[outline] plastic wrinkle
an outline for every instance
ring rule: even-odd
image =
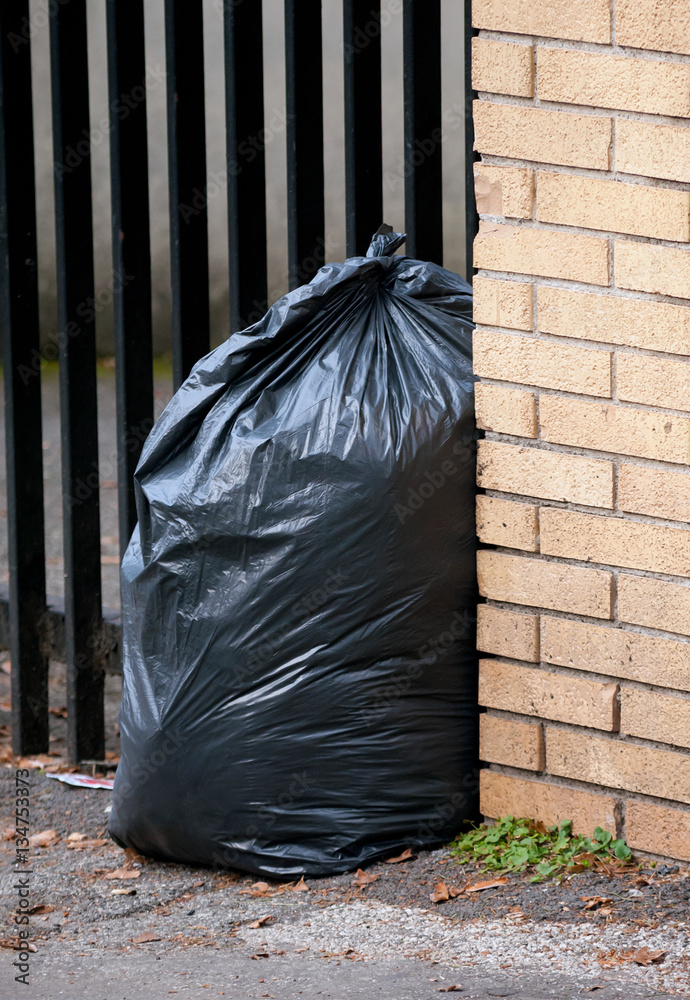
[[[366,256],[324,266],[310,283],[285,295],[258,321],[200,360],[157,422],[147,441],[134,479],[139,520],[122,564],[124,692],[119,721],[122,745],[109,824],[114,840],[153,857],[248,871],[281,878],[354,870],[376,857],[449,840],[477,810],[474,488],[475,442],[471,364],[471,288],[462,278],[436,265],[393,254],[405,237],[382,227]]]

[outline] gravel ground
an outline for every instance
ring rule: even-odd
[[[71,788],[34,770],[31,777],[32,830],[54,829],[61,839],[52,846],[34,849],[31,906],[47,908],[32,915],[34,997],[88,996],[96,1000],[135,999],[147,983],[159,996],[174,990],[188,995],[250,997],[334,996],[373,996],[386,994],[398,1000],[433,997],[448,985],[462,985],[464,996],[577,997],[596,986],[601,999],[659,995],[690,996],[689,902],[690,871],[645,868],[614,876],[581,873],[564,882],[529,883],[529,876],[514,875],[504,884],[434,905],[428,897],[437,881],[460,888],[482,877],[475,867],[457,865],[446,850],[422,853],[417,859],[394,864],[374,864],[366,872],[378,878],[365,887],[353,886],[353,872],[329,879],[307,879],[308,890],[270,881],[258,886],[256,877],[142,859],[137,878],[115,879],[105,877],[126,864],[126,855],[105,834],[110,791]],[[17,901],[11,869],[13,846],[3,842],[2,939],[12,939],[11,916]],[[641,948],[667,953],[660,963],[643,967],[632,960]],[[0,769],[2,801],[9,801],[16,760]],[[66,838],[74,832],[106,843],[80,847]],[[0,977],[7,978],[13,953],[8,947],[0,956],[7,959]],[[586,910],[590,896],[612,901]],[[122,968],[135,970],[127,985],[122,978]],[[406,985],[391,993],[395,981]]]
[[[35,768],[31,770],[31,832],[56,830],[55,844],[32,851],[30,931],[37,951],[31,955],[31,990],[18,994],[44,1000],[87,997],[91,1000],[135,1000],[166,995],[252,997],[390,997],[394,1000],[428,1000],[449,986],[461,986],[465,997],[512,996],[526,1000],[580,997],[593,990],[601,1000],[619,1000],[664,995],[690,996],[689,930],[690,870],[641,862],[641,867],[613,874],[584,872],[562,882],[529,883],[529,875],[513,874],[502,884],[433,904],[429,897],[439,881],[457,890],[485,879],[475,866],[459,866],[446,849],[421,853],[415,858],[394,864],[376,863],[367,868],[368,885],[354,885],[355,874],[307,880],[307,891],[246,875],[141,859],[136,878],[114,879],[105,877],[126,864],[126,854],[106,837],[110,791],[68,787]],[[15,767],[40,762],[47,768],[65,766],[64,666],[51,664],[51,755],[31,763],[12,758],[9,749],[9,675],[6,662],[0,666],[0,802],[12,802]],[[3,870],[0,937],[11,946],[0,950],[0,985],[0,996],[14,995],[13,913],[18,901],[12,872],[13,844],[7,837],[11,818],[5,804],[0,819],[0,853]],[[116,723],[121,678],[108,677],[106,704],[107,751],[114,759],[120,751]],[[633,960],[643,948],[666,953],[659,963],[643,966]],[[72,834],[86,835],[86,847],[67,839]]]

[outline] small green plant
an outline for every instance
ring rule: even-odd
[[[543,823],[507,816],[492,826],[482,824],[462,834],[448,847],[461,865],[470,862],[480,863],[484,871],[523,871],[531,867],[537,871],[531,881],[536,882],[544,878],[571,874],[593,868],[604,869],[614,865],[618,867],[632,859],[631,851],[623,839],[615,840],[609,832],[597,827],[592,838],[573,834],[570,820],[546,829]]]

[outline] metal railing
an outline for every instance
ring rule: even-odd
[[[86,0],[50,0],[49,13],[56,226],[64,561],[64,609],[59,637],[67,665],[68,754],[73,761],[104,757],[103,693],[105,663],[113,648],[113,623],[101,617],[95,313],[83,308],[94,296],[91,172],[87,62]],[[54,645],[56,612],[46,604],[40,376],[26,379],[40,347],[31,67],[28,0],[0,3],[0,317],[4,342],[9,554],[8,632],[11,655],[13,751],[18,754],[45,752],[49,745],[48,668]],[[118,461],[119,543],[123,553],[136,521],[132,475],[154,416],[151,302],[144,0],[105,0],[107,30]],[[179,387],[196,360],[210,350],[207,198],[197,198],[207,187],[202,4],[199,0],[163,0],[165,15],[169,191],[170,197],[173,383]],[[230,309],[232,331],[255,319],[257,303],[267,303],[266,199],[264,149],[242,160],[243,144],[264,128],[262,20],[261,0],[223,0]],[[325,259],[321,0],[285,0],[288,255],[291,288],[310,279]],[[442,263],[443,243],[441,58],[441,0],[402,0],[403,32],[405,216],[408,254]],[[381,0],[343,0],[346,234],[348,255],[363,253],[382,216]],[[476,224],[473,195],[471,127],[466,127],[466,212],[468,263]],[[469,73],[470,18],[467,12],[465,107],[469,116],[472,94]]]

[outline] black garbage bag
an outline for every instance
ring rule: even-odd
[[[452,838],[465,818],[476,816],[476,674],[474,644],[474,419],[470,356],[471,288],[462,278],[438,266],[392,254],[405,237],[377,234],[368,255],[324,266],[310,283],[285,295],[253,326],[231,338],[199,362],[152,429],[135,476],[139,522],[122,563],[124,690],[119,722],[123,750],[115,781],[109,832],[119,844],[156,857],[242,869],[279,877],[342,872],[406,845],[428,845]]]

